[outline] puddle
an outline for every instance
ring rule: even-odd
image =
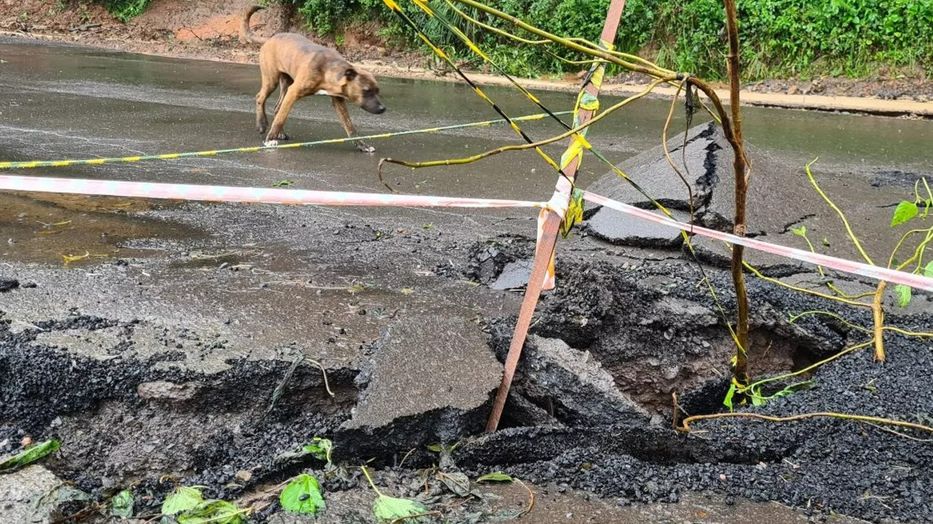
[[[123,247],[123,243],[130,239],[183,240],[204,238],[205,234],[198,229],[133,215],[140,212],[167,206],[140,199],[107,198],[45,194],[37,195],[21,194],[0,194],[0,257],[7,261],[61,265],[89,264],[119,258],[152,256],[154,250]]]

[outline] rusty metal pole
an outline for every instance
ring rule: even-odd
[[[554,255],[560,225],[564,218],[554,210],[548,210],[540,227],[531,275],[525,293],[505,364],[504,374],[492,407],[492,411],[487,421],[486,432],[494,432],[498,427],[527,335],[531,320],[548,274],[548,267]],[[574,116],[574,128],[589,121],[597,111],[596,103],[604,75],[605,63],[599,63],[587,74],[587,79],[579,94],[577,109]],[[568,179],[560,178],[555,189],[555,198],[561,198],[565,210],[571,195],[569,186],[575,179],[582,157],[582,150],[574,150],[573,140],[560,164]],[[615,39],[625,5],[625,0],[611,0],[600,39],[600,45],[605,48],[611,48]],[[585,135],[586,129],[580,134]],[[565,165],[564,158],[568,159]]]

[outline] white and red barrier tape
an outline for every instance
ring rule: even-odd
[[[116,181],[16,176],[1,175],[0,180],[0,190],[121,197],[220,202],[301,205],[395,207],[525,208],[544,208],[544,203],[524,201],[374,193],[364,193],[249,187]]]
[[[119,197],[225,202],[336,206],[507,208],[531,208],[550,209],[549,203],[517,200],[386,194],[202,185],[34,177],[3,175],[0,179],[0,190]],[[613,209],[627,215],[693,234],[744,246],[749,248],[824,267],[877,280],[906,285],[918,289],[933,291],[933,278],[778,245],[684,223],[589,192],[583,192],[587,201]]]
[[[883,280],[933,292],[933,279],[924,276],[848,260],[803,250],[769,243],[758,240],[679,222],[670,218],[663,216],[589,192],[584,192],[584,200],[610,208],[630,216],[636,217],[693,234],[719,240],[757,250],[847,273],[863,276],[875,280]]]

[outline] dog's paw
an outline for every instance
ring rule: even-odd
[[[370,154],[373,154],[376,150],[373,146],[366,144],[358,144],[358,149],[362,152]]]
[[[264,147],[274,147],[279,145],[279,141],[277,140],[267,140],[263,142]]]

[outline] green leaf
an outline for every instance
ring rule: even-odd
[[[246,511],[227,501],[221,500],[208,500],[202,502],[195,507],[179,514],[176,518],[178,524],[240,524],[244,522],[243,515]]]
[[[133,517],[134,505],[134,497],[131,491],[127,490],[123,490],[116,495],[111,500],[111,514],[115,517],[126,519]]]
[[[912,296],[912,291],[910,287],[902,284],[895,285],[895,292],[897,299],[897,305],[903,308],[908,306],[911,300]]]
[[[891,223],[891,227],[895,227],[911,220],[919,214],[919,209],[916,203],[908,201],[901,201],[897,206],[892,217]]]
[[[736,384],[732,383],[723,401],[723,405],[725,405],[731,412],[733,409],[733,398],[736,392]]]
[[[933,261],[930,261],[925,267],[923,272],[924,276],[929,278],[933,278]]]
[[[768,397],[768,399],[776,399],[786,397],[791,395],[797,392],[802,390],[807,389],[812,385],[813,381],[804,381],[793,384],[787,386],[781,390]]]
[[[307,474],[301,474],[291,480],[284,489],[280,495],[280,504],[287,511],[293,513],[309,515],[313,515],[322,510],[326,507],[321,491],[320,484],[316,478]]]
[[[513,482],[513,478],[509,475],[502,472],[493,472],[481,476],[475,481],[479,483],[484,482]]]
[[[161,511],[162,515],[173,515],[190,510],[196,507],[204,501],[201,491],[197,488],[180,486],[165,499],[162,505]]]
[[[807,234],[807,230],[806,226],[801,225],[803,226],[801,226],[797,228],[791,228],[791,232],[795,235],[805,238]]]
[[[51,439],[27,448],[13,456],[0,461],[0,472],[13,471],[37,461],[48,455],[57,451],[60,449],[60,442],[56,439]]]
[[[425,514],[428,510],[426,507],[414,500],[391,497],[379,494],[372,507],[373,513],[377,519],[390,522],[401,519],[410,519]]]
[[[822,240],[822,244],[826,247],[828,247],[831,245],[829,241],[825,236]]]
[[[302,448],[305,452],[310,454],[316,458],[331,463],[331,456],[333,448],[333,442],[329,439],[318,437],[314,437],[311,443],[306,445]]]
[[[434,443],[436,444],[430,444],[426,446],[427,449],[432,452],[437,453],[441,453],[444,449],[442,445],[438,443]]]
[[[286,179],[282,179],[284,180],[280,180],[273,183],[273,187],[286,187],[290,186],[294,184],[294,181]]]

